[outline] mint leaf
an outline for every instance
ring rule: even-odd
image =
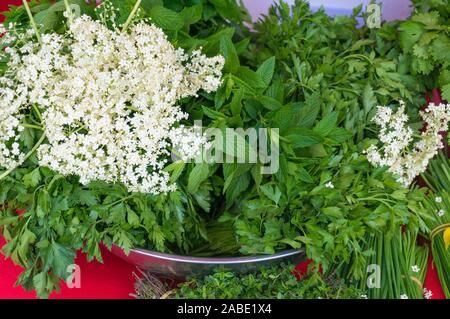
[[[268,86],[272,80],[274,74],[275,66],[275,58],[273,55],[272,57],[268,59],[258,68],[257,72],[258,74],[266,85]]]
[[[308,128],[312,127],[319,113],[320,109],[320,93],[317,91],[312,94],[306,98],[306,102],[300,110],[299,115],[299,119],[298,126],[304,128]]]
[[[209,175],[209,165],[206,163],[202,163],[194,166],[189,176],[187,188],[188,192],[192,194],[196,192],[200,186],[202,182],[206,180],[206,179]]]
[[[293,129],[289,129],[286,133],[286,137],[294,148],[304,148],[313,145],[318,144],[322,142],[322,140],[321,136],[311,130],[303,128],[295,128]]]
[[[152,22],[163,29],[172,31],[176,31],[182,29],[185,23],[184,17],[180,14],[176,12],[166,8],[160,5],[156,5],[149,9],[149,16],[152,18]]]
[[[338,112],[332,112],[332,113],[326,116],[321,120],[319,122],[314,128],[313,131],[323,137],[325,137],[329,135],[336,127],[338,118]]]

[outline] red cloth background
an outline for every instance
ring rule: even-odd
[[[76,264],[80,266],[81,272],[81,288],[75,288],[71,289],[64,285],[61,286],[61,293],[53,293],[49,298],[56,299],[113,299],[130,298],[130,293],[134,292],[133,285],[134,281],[132,275],[135,270],[134,266],[128,264],[121,259],[113,255],[105,249],[102,249],[104,263],[101,264],[95,261],[90,263],[86,262],[86,258],[82,253],[78,253]],[[20,267],[15,266],[11,260],[7,260],[0,253],[0,299],[31,299],[36,298],[35,292],[27,292],[21,287],[14,287],[14,284],[18,277],[21,271]],[[432,265],[432,259],[430,255],[428,269],[428,275],[425,282],[425,286],[433,292],[433,299],[440,299],[444,297],[436,272]],[[9,4],[19,5],[22,0],[0,0],[0,12],[7,10]],[[296,267],[301,272],[306,272],[308,261]],[[0,247],[4,246],[4,240],[0,237]],[[4,20],[0,15],[0,21]]]

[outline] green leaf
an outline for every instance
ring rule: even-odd
[[[222,37],[220,40],[220,54],[224,56],[225,58],[225,62],[224,71],[227,72],[231,73],[235,73],[238,68],[240,65],[239,58],[233,43],[229,37]]]
[[[311,157],[326,157],[328,154],[323,144],[321,143],[317,144],[315,144],[308,147],[308,153],[309,153]]]
[[[425,32],[423,24],[417,22],[411,21],[405,21],[400,24],[400,43],[403,48],[406,52],[410,52],[415,44],[419,41],[420,38]]]
[[[267,87],[271,82],[274,74],[275,66],[275,57],[273,56],[264,62],[263,62],[261,66],[258,68],[257,73],[261,78],[266,85]]]
[[[176,12],[159,5],[149,8],[149,15],[152,20],[152,22],[163,29],[173,31],[177,31],[183,28],[185,21],[184,17],[180,14]]]
[[[33,285],[36,290],[37,295],[43,297],[47,296],[48,294],[47,289],[46,291],[47,283],[47,278],[48,274],[45,272],[40,272],[33,276]]]
[[[31,172],[25,175],[24,174],[23,181],[25,186],[28,187],[35,187],[40,183],[41,179],[40,170],[39,172],[39,167],[38,167]]]
[[[314,184],[314,180],[310,174],[302,167],[298,167],[297,169],[298,173],[298,175],[297,175],[301,181],[312,184],[313,182]]]
[[[209,174],[209,165],[206,163],[201,163],[195,165],[189,176],[187,188],[188,192],[192,194],[196,192],[202,183],[208,178]]]
[[[252,130],[247,131],[223,130],[223,135],[225,138],[222,145],[215,145],[215,152],[219,151],[228,156],[233,157],[237,160],[238,163],[247,163],[247,159],[257,159],[257,151],[250,138]],[[244,135],[249,132],[249,135]],[[248,137],[249,141],[246,141]]]
[[[225,117],[225,116],[222,112],[216,111],[205,106],[202,106],[203,113],[208,117],[215,120],[220,119],[224,119]]]
[[[258,96],[258,101],[267,109],[273,111],[282,108],[282,104],[277,100],[268,96],[260,96],[259,98]]]
[[[285,137],[288,139],[294,148],[304,148],[313,145],[318,144],[322,142],[322,138],[316,133],[311,130],[303,128],[294,128],[288,130]]]
[[[47,259],[51,264],[52,273],[53,273],[59,277],[65,279],[68,274],[67,269],[68,266],[74,263],[75,256],[75,252],[72,248],[58,243],[54,241],[50,245],[51,252]]]
[[[227,208],[230,208],[235,202],[236,198],[245,191],[249,187],[251,178],[249,173],[247,172],[239,177],[239,178],[233,180],[233,181],[228,188],[228,192],[227,190],[226,195]]]
[[[325,137],[329,135],[336,127],[338,118],[338,112],[332,112],[326,116],[321,120],[319,122],[314,128],[313,131],[323,137]]]
[[[442,95],[443,99],[448,100],[446,101],[450,101],[450,83],[448,84],[447,84],[441,87]]]
[[[315,121],[320,110],[320,92],[316,92],[306,98],[306,102],[300,110],[299,115],[299,119],[298,126],[302,127],[303,128],[308,128],[312,127]]]
[[[436,11],[433,11],[429,12],[421,12],[416,14],[412,16],[411,20],[417,22],[419,22],[423,24],[428,28],[426,29],[435,28],[439,23],[439,13]]]
[[[442,63],[448,63],[450,60],[450,37],[444,34],[441,34],[438,38],[434,40],[430,47],[432,54],[434,58]]]
[[[125,204],[123,202],[114,206],[110,209],[110,213],[108,217],[108,222],[114,223],[120,225],[126,222],[126,214],[127,212]]]
[[[127,207],[127,220],[128,222],[131,226],[136,228],[140,226],[140,220],[137,214],[128,206]]]
[[[133,245],[132,241],[130,239],[125,231],[120,231],[114,235],[113,241],[123,249],[126,255],[128,255]]]
[[[83,205],[90,206],[97,204],[97,200],[95,195],[91,192],[89,190],[85,190],[78,187],[78,188],[75,189],[70,198],[69,201],[72,205],[75,204],[79,204]]]
[[[69,209],[68,200],[67,198],[61,196],[57,196],[59,197],[53,198],[52,203],[51,211],[52,213],[57,212],[61,212],[65,211]]]
[[[27,265],[28,261],[28,257],[31,256],[30,251],[30,245],[32,245],[36,240],[36,235],[32,232],[30,230],[26,229],[20,238],[20,244],[18,248],[18,253],[23,263],[23,265]]]
[[[234,44],[237,52],[238,54],[239,55],[245,52],[247,49],[250,43],[251,39],[252,38],[248,37]]]
[[[42,11],[35,15],[34,14],[34,19],[37,25],[38,25],[41,32],[46,32],[46,31],[55,29],[58,24],[60,20],[58,13],[50,8],[49,9]]]
[[[266,89],[265,95],[275,99],[281,103],[283,103],[284,99],[284,87],[282,82],[279,79],[274,81],[273,82],[267,90]]]
[[[26,128],[21,132],[20,139],[25,145],[28,149],[32,149],[34,145],[35,133],[34,129]]]
[[[417,58],[413,60],[412,66],[415,71],[416,69],[416,72],[427,75],[431,72],[433,71],[434,66],[429,59]]]
[[[449,84],[450,84],[450,70],[446,69],[447,70],[442,70],[439,76],[439,84],[441,88],[446,85]]]
[[[230,104],[230,109],[233,115],[238,115],[241,113],[242,107],[242,101],[244,97],[244,91],[241,87],[240,89],[236,90],[233,96],[233,98]]]
[[[19,216],[12,216],[8,217],[0,216],[0,226],[3,226],[17,223]]]
[[[240,66],[237,71],[236,76],[250,86],[255,89],[263,89],[267,87],[266,83],[263,81],[260,75],[249,68],[245,66]]]
[[[153,7],[158,6],[162,6],[164,5],[164,1],[162,0],[142,0],[141,5],[142,8],[146,11],[150,11]]]
[[[235,0],[209,0],[209,2],[213,4],[218,12],[222,18],[226,20],[230,20],[238,23],[242,23],[242,15],[241,9]]]
[[[325,215],[336,218],[343,218],[343,214],[341,208],[337,207],[326,207],[322,209],[322,211]]]
[[[43,190],[39,192],[37,199],[36,213],[39,218],[45,218],[43,217],[50,213],[51,207],[51,198],[47,190]]]
[[[368,83],[367,83],[364,89],[363,94],[363,104],[365,115],[367,116],[376,105],[377,104],[377,100],[374,93],[372,88],[370,84]]]
[[[54,30],[60,23],[63,19],[66,20],[62,16],[62,12],[66,10],[65,5],[63,1],[59,1],[54,4],[45,10],[40,11],[34,15],[34,19],[36,23],[39,27],[41,32],[45,32],[50,30]],[[69,0],[69,3],[78,5],[80,7],[85,7],[86,5],[83,0]]]
[[[201,20],[203,11],[203,6],[200,4],[189,7],[185,7],[180,13],[184,20],[185,25],[189,26],[190,25],[194,24]]]
[[[263,185],[262,184],[259,188],[263,193],[264,195],[270,199],[276,204],[278,204],[282,194],[281,193],[281,192],[277,186],[273,187],[271,185],[267,184]]]
[[[166,166],[164,170],[170,173],[171,171],[171,182],[176,182],[182,173],[185,167],[185,162],[181,160],[178,161],[170,164],[171,165]]]
[[[329,139],[330,138],[337,143],[341,143],[346,141],[352,137],[353,136],[352,133],[345,129],[340,127],[335,129],[331,132]]]

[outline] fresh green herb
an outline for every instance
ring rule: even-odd
[[[305,276],[299,281],[294,275],[296,271],[293,266],[281,265],[263,268],[256,272],[242,275],[237,275],[231,272],[221,272],[201,278],[193,278],[171,290],[168,281],[161,281],[157,278],[149,274],[145,274],[136,281],[136,290],[135,297],[139,299],[164,299],[168,298],[181,299],[319,299],[362,299],[362,291],[353,286],[347,285],[344,281],[340,280],[333,275],[325,276],[318,273],[312,273]]]
[[[413,73],[419,75],[421,80],[425,83],[428,90],[439,87],[441,88],[444,99],[450,100],[450,26],[449,22],[450,12],[449,2],[447,0],[439,1],[427,1],[417,0],[414,1],[416,8],[415,12],[410,19],[400,24],[400,33],[399,38],[401,46],[407,59],[411,60],[411,69]]]
[[[371,234],[365,237],[364,244],[371,253],[367,255],[363,264],[358,266],[367,270],[361,278],[350,276],[348,277],[361,288],[369,287],[367,294],[370,299],[400,299],[405,296],[411,299],[423,299],[423,286],[427,269],[428,246],[419,246],[417,242],[417,233],[399,229],[397,232],[390,234]],[[346,273],[352,273],[351,267],[356,267],[353,263],[340,265],[337,272],[343,278],[347,278]]]
[[[428,194],[425,207],[427,208],[432,217],[426,220],[428,226],[430,230],[428,233],[431,244],[431,250],[433,255],[434,261],[442,287],[446,297],[450,299],[450,250],[448,246],[448,239],[446,240],[445,234],[448,234],[450,227],[450,195],[449,191],[450,179],[450,163],[447,152],[440,152],[437,158],[431,162],[430,166],[427,172],[422,175],[424,179],[431,190]]]

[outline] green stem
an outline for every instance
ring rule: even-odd
[[[4,173],[0,175],[0,180],[2,180],[6,177],[12,172],[16,169],[24,162],[30,157],[33,155],[33,154],[37,149],[43,142],[47,135],[43,134],[39,140],[29,152],[25,155],[24,159],[20,163],[4,172]]]
[[[21,126],[27,128],[35,129],[43,131],[44,129],[40,126],[26,123],[22,123]]]
[[[42,41],[40,36],[39,31],[36,24],[32,14],[29,6],[27,0],[22,0],[25,8],[30,20],[30,22],[32,26],[35,31],[38,41],[42,46]]]
[[[351,55],[346,56],[342,59],[346,59],[344,60],[351,58],[359,58],[365,60],[370,64],[372,65],[372,60],[370,60],[370,58],[365,55],[361,54],[353,54]]]
[[[73,133],[77,133],[84,129],[85,129],[87,128],[83,125],[82,125],[75,130],[76,131],[71,132],[71,135]]]
[[[69,16],[67,16],[69,23],[69,25],[72,24],[73,20],[72,11],[70,7],[70,5],[68,1],[69,0],[64,0],[64,3],[66,8],[67,14]]]
[[[130,196],[127,196],[116,201],[112,203],[106,204],[106,206],[113,206],[117,204],[121,203],[130,199],[133,198],[133,195],[128,195]]]
[[[142,110],[138,108],[131,106],[126,106],[126,108],[137,113],[142,113]]]
[[[388,199],[384,199],[373,197],[367,197],[365,198],[358,198],[357,201],[371,201],[380,202],[387,206],[388,208],[392,208],[392,206],[388,203],[397,204],[393,201]]]
[[[137,1],[131,12],[122,29],[122,31],[126,31],[128,27],[132,21],[138,10],[140,6],[142,0],[137,0]]]
[[[42,123],[42,117],[41,113],[38,108],[34,103],[32,106],[32,107],[34,110],[40,122],[41,121]]]

